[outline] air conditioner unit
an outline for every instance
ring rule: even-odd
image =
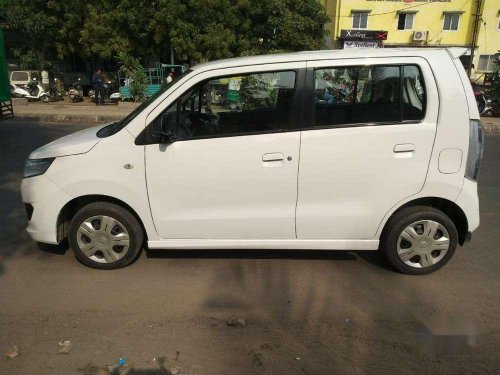
[[[427,37],[428,31],[414,31],[413,36],[413,41],[423,41],[427,40]]]

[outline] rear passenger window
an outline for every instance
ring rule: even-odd
[[[315,70],[315,126],[320,127],[324,126],[371,123],[397,123],[407,120],[418,121],[424,117],[425,109],[425,91],[420,71],[417,66],[354,66],[346,67],[319,69]]]

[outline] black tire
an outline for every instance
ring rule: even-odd
[[[143,245],[144,234],[140,223],[132,213],[126,209],[116,204],[105,202],[94,202],[83,207],[75,214],[70,223],[69,228],[68,238],[70,246],[78,260],[85,265],[93,268],[106,270],[122,268],[128,266],[138,258]],[[81,224],[86,220],[95,216],[101,215],[108,216],[120,222],[128,233],[129,239],[129,246],[127,251],[123,254],[121,258],[115,261],[107,263],[101,263],[90,258],[81,250],[77,240],[78,230]]]
[[[387,223],[382,236],[379,250],[382,251],[386,258],[393,267],[400,272],[413,275],[419,275],[428,274],[437,270],[442,267],[450,260],[454,253],[458,243],[458,233],[455,225],[449,217],[441,211],[432,207],[422,206],[415,206],[402,209],[392,216]],[[443,258],[436,263],[428,267],[418,268],[408,265],[399,258],[398,251],[398,243],[399,237],[403,231],[412,224],[422,220],[432,220],[442,225],[448,233],[449,237],[449,247]]]

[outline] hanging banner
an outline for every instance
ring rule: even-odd
[[[0,28],[0,101],[8,101],[11,99],[11,95],[9,81],[7,66],[5,53],[4,44],[3,33]]]

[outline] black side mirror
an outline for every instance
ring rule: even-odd
[[[161,117],[161,119],[158,119],[153,123],[152,136],[160,138],[160,143],[166,144],[170,143],[174,143],[177,139],[175,132],[176,118],[176,112],[172,112],[168,113],[164,113]]]

